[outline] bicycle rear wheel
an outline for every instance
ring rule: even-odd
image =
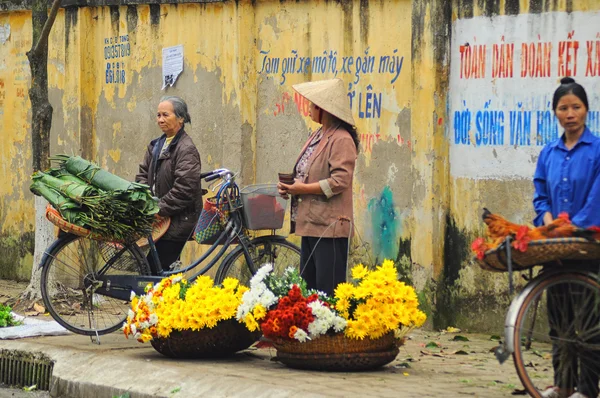
[[[119,329],[126,318],[129,307],[128,302],[96,293],[98,275],[124,274],[135,275],[149,275],[147,262],[136,245],[124,245],[93,240],[68,234],[56,240],[48,250],[42,261],[41,292],[46,308],[57,322],[72,332],[85,335],[99,335],[109,333]]]
[[[221,283],[226,277],[232,277],[237,279],[244,285],[249,286],[250,280],[255,272],[263,265],[267,263],[273,264],[274,272],[275,275],[281,275],[286,268],[291,267],[299,270],[300,264],[300,249],[295,245],[281,238],[277,238],[270,236],[266,236],[252,239],[251,246],[249,249],[253,264],[247,264],[242,247],[238,246],[230,256],[219,268],[215,279],[217,283]]]
[[[541,281],[526,297],[518,312],[515,325],[514,338],[515,344],[513,356],[516,370],[527,392],[534,397],[541,397],[541,393],[548,386],[559,386],[567,398],[575,391],[580,391],[583,385],[597,384],[600,371],[600,284],[597,279],[581,273],[567,272],[557,274]]]

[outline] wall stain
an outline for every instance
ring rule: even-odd
[[[371,227],[373,242],[373,253],[375,257],[375,262],[379,263],[386,259],[392,259],[396,258],[398,254],[397,237],[399,226],[398,216],[394,206],[393,193],[388,185],[383,190],[379,198],[372,198],[369,202],[367,208],[371,215]]]
[[[67,7],[65,10],[65,57],[67,57],[70,40],[70,36],[71,30],[77,26],[78,16],[79,11],[77,7]],[[66,64],[66,58],[65,61]]]
[[[436,292],[435,309],[433,323],[435,328],[437,329],[455,325],[457,318],[457,297],[455,285],[459,278],[459,273],[464,262],[468,259],[470,239],[464,229],[459,229],[454,219],[448,214],[446,217],[446,224],[444,250],[443,257],[443,270],[436,287]]]
[[[113,32],[116,34],[119,32],[120,12],[119,7],[118,5],[111,5],[110,8],[111,20],[111,24]]]
[[[29,278],[32,272],[25,272],[25,275],[20,275],[18,266],[26,256],[33,256],[34,249],[35,231],[31,231],[20,234],[13,233],[0,235],[0,253],[3,253],[0,257],[0,278],[3,279],[17,280],[24,277]]]
[[[458,5],[458,14],[459,18],[464,18],[468,19],[473,18],[474,14],[474,0],[459,0]]]
[[[506,15],[518,15],[520,11],[520,0],[506,0],[505,5],[505,11],[504,11]]]
[[[360,0],[360,32],[361,40],[364,46],[368,48],[369,24],[369,0]]]
[[[126,16],[127,24],[128,34],[130,34],[134,33],[137,27],[138,19],[137,6],[133,5],[128,5],[127,8],[127,12]]]
[[[493,15],[498,15],[500,10],[500,2],[496,0],[478,0],[478,7],[483,11],[483,15],[490,17],[495,16]]]
[[[159,25],[160,21],[160,11],[161,9],[160,4],[150,4],[150,17],[151,25],[155,26]]]
[[[400,280],[410,286],[414,286],[412,277],[413,273],[412,266],[411,243],[411,238],[400,238],[398,242],[398,253],[396,257],[395,265],[398,273],[399,279]]]
[[[536,14],[538,14],[542,12],[543,10],[543,0],[531,0],[529,6],[529,13]]]

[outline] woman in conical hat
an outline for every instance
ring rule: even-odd
[[[284,198],[292,197],[291,215],[292,231],[302,237],[301,250],[301,273],[310,288],[314,288],[332,295],[337,284],[345,281],[349,242],[353,221],[352,181],[359,145],[358,135],[354,123],[345,85],[340,78],[299,84],[292,86],[298,93],[310,101],[309,113],[312,120],[322,125],[309,138],[300,152],[294,168],[294,180],[292,184],[278,183],[279,192]]]

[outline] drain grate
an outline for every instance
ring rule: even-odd
[[[52,360],[42,353],[34,353],[16,350],[0,349],[0,384],[5,384],[11,386],[26,387],[36,385],[36,390],[49,390],[54,363]]]

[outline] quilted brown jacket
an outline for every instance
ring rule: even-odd
[[[192,140],[182,128],[173,139],[168,147],[158,158],[156,166],[153,161],[153,152],[156,145],[159,152],[166,139],[165,135],[151,141],[147,148],[143,161],[139,166],[139,171],[136,177],[136,181],[150,186],[153,194],[159,198],[159,215],[172,218],[169,229],[161,239],[180,241],[187,240],[192,232],[202,209],[201,170],[201,162],[199,153]]]

